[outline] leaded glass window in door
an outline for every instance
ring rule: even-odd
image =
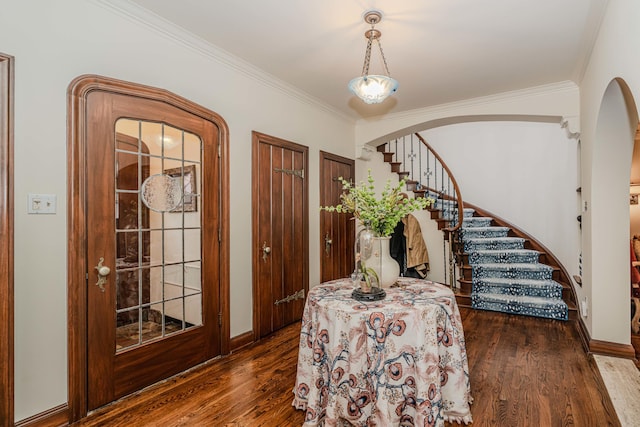
[[[116,123],[115,220],[116,258],[116,351],[123,351],[202,324],[201,253],[201,195],[202,142],[199,137],[165,123],[120,118]]]

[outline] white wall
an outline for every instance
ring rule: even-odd
[[[558,123],[513,122],[478,122],[449,125],[420,132],[425,139],[446,162],[461,188],[463,200],[488,211],[516,226],[542,243],[557,257],[571,275],[578,274],[579,234],[579,225],[577,221],[579,194],[575,191],[578,187],[577,140],[568,137]]]
[[[159,27],[141,22],[135,10],[122,13],[101,1],[71,0],[56,1],[37,0],[3,2],[0,17],[0,51],[15,56],[15,402],[16,421],[67,402],[66,233],[66,90],[72,79],[84,73],[98,74],[167,89],[216,112],[225,119],[230,129],[231,307],[231,336],[252,330],[251,219],[251,131],[255,130],[309,146],[310,284],[319,280],[319,214],[314,207],[319,205],[319,149],[347,157],[353,154],[354,124],[305,96],[233,59],[167,25]],[[58,205],[56,215],[26,215],[27,195],[31,192],[57,194]]]
[[[593,339],[630,344],[629,274],[629,217],[628,194],[633,137],[638,121],[635,103],[640,99],[640,55],[635,54],[640,50],[640,28],[637,24],[640,17],[640,2],[628,0],[610,0],[597,40],[581,84],[582,159],[583,203],[587,203],[587,209],[583,213],[583,254],[584,258],[583,297],[588,298],[591,310],[585,321]]]

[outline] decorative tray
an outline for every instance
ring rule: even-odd
[[[371,292],[363,292],[359,286],[358,288],[354,289],[352,293],[352,298],[359,301],[376,301],[384,299],[386,297],[386,293],[384,289],[376,287],[372,288]]]

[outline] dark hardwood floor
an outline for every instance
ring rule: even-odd
[[[620,425],[593,358],[584,352],[573,323],[472,310],[460,307],[465,333],[474,403],[471,407],[474,427],[570,426],[587,427]],[[299,325],[295,324],[275,333],[271,337],[231,355],[208,363],[99,410],[73,426],[270,426],[301,426],[305,415],[291,406],[296,370]]]

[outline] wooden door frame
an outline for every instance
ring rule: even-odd
[[[256,176],[259,164],[259,158],[258,154],[260,142],[263,141],[279,147],[295,150],[304,150],[306,153],[304,162],[305,174],[308,175],[308,147],[300,144],[275,137],[252,130],[252,249],[252,285],[253,307],[253,341],[260,341],[260,308],[257,273],[259,266],[260,254],[262,252],[259,239],[259,213],[257,208],[259,200],[260,184]],[[303,215],[303,246],[308,251],[304,261],[303,270],[304,281],[303,286],[306,295],[309,289],[309,220],[308,197],[309,188],[308,181],[308,176],[304,176],[305,192],[303,200],[303,205],[305,209],[305,215]]]
[[[220,200],[220,307],[222,318],[220,350],[222,355],[229,353],[230,330],[229,265],[230,242],[229,219],[229,136],[227,124],[218,114],[166,90],[95,75],[82,75],[71,81],[67,93],[68,122],[67,127],[67,211],[68,244],[67,251],[68,309],[68,401],[70,422],[75,422],[87,415],[88,410],[87,393],[87,354],[88,350],[87,329],[87,296],[86,287],[89,265],[86,255],[87,232],[86,227],[86,173],[86,154],[88,143],[86,135],[86,106],[88,94],[94,91],[104,91],[157,101],[182,110],[215,124],[219,128]]]
[[[319,154],[320,154],[319,164],[320,170],[323,170],[325,160],[343,163],[347,165],[350,165],[352,174],[352,179],[355,180],[355,160],[328,152],[320,150]],[[324,237],[322,234],[325,227],[325,215],[320,215],[319,239],[320,247],[320,277],[323,277],[322,271],[324,263],[322,258],[324,250]],[[325,200],[325,187],[321,181],[319,184],[319,195],[321,203]],[[353,238],[355,239],[355,226]],[[320,172],[320,177],[323,175]]]
[[[13,426],[15,417],[14,410],[14,195],[13,191],[14,183],[13,141],[14,137],[13,119],[14,93],[14,57],[0,53],[0,91],[3,95],[0,100],[0,326],[0,381],[4,386],[0,390],[0,425],[4,427]]]

